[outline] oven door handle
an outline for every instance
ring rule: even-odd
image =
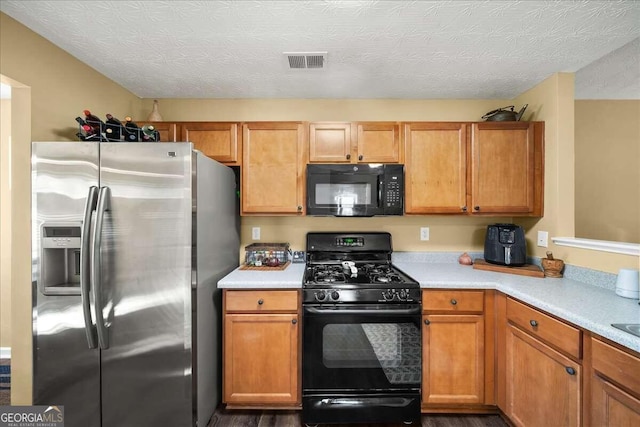
[[[309,313],[316,314],[336,315],[347,314],[364,314],[387,315],[391,314],[398,315],[409,315],[420,314],[422,310],[420,305],[413,306],[409,308],[386,308],[384,305],[379,308],[374,308],[370,305],[366,305],[361,307],[355,307],[351,306],[347,308],[337,307],[304,307],[304,311]]]
[[[325,398],[320,400],[320,406],[333,406],[356,407],[378,406],[387,407],[396,407],[400,408],[408,406],[412,401],[412,399],[404,397],[392,397],[370,398],[362,397],[364,398]]]

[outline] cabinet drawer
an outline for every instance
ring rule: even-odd
[[[484,308],[484,291],[440,290],[424,290],[422,294],[422,303],[423,311],[467,312],[477,312],[482,313]]]
[[[243,291],[227,290],[225,293],[225,308],[227,312],[254,312],[277,311],[297,312],[298,306],[298,295],[297,291],[280,291],[276,290],[266,291],[259,290]]]
[[[610,379],[626,387],[640,397],[640,377],[631,373],[640,373],[640,359],[634,356],[605,343],[596,339],[592,338],[592,368]]]
[[[507,298],[507,317],[509,321],[517,325],[531,334],[547,342],[568,354],[577,358],[581,358],[581,330],[564,323],[514,300]]]

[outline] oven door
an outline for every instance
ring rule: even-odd
[[[303,393],[314,393],[322,392],[341,393],[396,392],[419,391],[421,382],[421,306],[417,304],[384,304],[376,305],[354,304],[344,305],[340,304],[330,305],[310,304],[304,306],[303,317]]]
[[[383,165],[336,165],[312,164],[307,166],[307,215],[360,216],[371,216],[384,214],[382,187],[384,169]]]

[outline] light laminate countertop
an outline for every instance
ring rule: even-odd
[[[480,270],[450,262],[435,263],[398,260],[393,263],[420,283],[421,288],[494,289],[533,306],[635,351],[640,353],[640,338],[611,326],[612,323],[640,323],[640,306],[637,300],[622,298],[609,289],[566,278],[538,278]],[[218,287],[229,289],[270,289],[301,288],[305,264],[291,264],[283,271],[267,271],[235,270],[219,281]]]

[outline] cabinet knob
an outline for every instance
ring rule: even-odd
[[[292,324],[295,324],[293,325],[297,324],[297,319],[292,319]]]
[[[258,302],[259,305],[263,305],[264,301],[263,299],[259,299]]]
[[[467,212],[467,206],[463,206],[462,208],[461,206],[461,210],[464,212]]]
[[[457,304],[457,300],[455,299],[451,299],[451,301],[450,301],[452,305],[456,305]]]
[[[358,160],[363,160],[363,155],[359,155],[358,158]]]
[[[530,320],[530,324],[532,327],[536,327],[538,326],[538,322],[535,320]]]
[[[576,373],[575,369],[571,367],[566,367],[566,372],[570,375],[575,375]]]
[[[424,322],[425,325],[429,325],[430,323],[431,322],[427,319],[425,319]]]
[[[351,158],[351,154],[347,154],[346,157],[347,160],[350,160]]]
[[[298,212],[301,212],[302,211],[302,207],[303,206],[299,205],[297,207]]]
[[[480,206],[474,206],[474,210],[477,211],[481,210],[480,209]]]

